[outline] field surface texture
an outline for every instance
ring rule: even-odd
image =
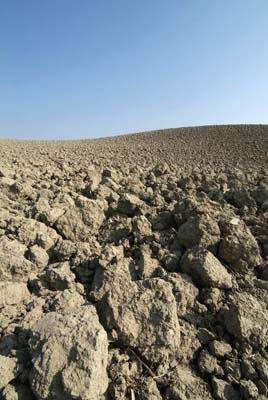
[[[12,139],[0,139],[0,400],[211,400],[268,399],[268,125],[237,125],[171,129],[98,139],[73,141],[23,141]]]

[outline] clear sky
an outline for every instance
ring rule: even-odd
[[[268,123],[268,0],[50,0],[0,0],[0,136],[37,139],[63,139],[93,137],[180,126],[237,123]]]

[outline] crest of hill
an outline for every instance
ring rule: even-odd
[[[208,126],[174,128],[92,139],[68,140],[24,140],[2,139],[0,148],[10,153],[9,158],[14,157],[18,159],[28,158],[31,153],[31,158],[47,162],[54,163],[55,159],[63,159],[82,164],[95,164],[105,166],[113,165],[138,166],[145,166],[165,161],[171,166],[183,167],[188,166],[193,167],[207,165],[212,165],[220,168],[225,167],[262,168],[268,168],[268,125],[212,125]]]

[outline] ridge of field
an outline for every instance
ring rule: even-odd
[[[28,140],[4,139],[0,140],[0,155],[10,158],[15,157],[20,160],[27,156],[30,147],[33,160],[43,160],[48,159],[53,163],[56,155],[57,160],[62,157],[67,158],[71,157],[73,152],[82,164],[91,162],[103,165],[120,165],[124,164],[145,166],[155,162],[165,161],[171,166],[203,166],[213,164],[214,167],[229,166],[236,166],[246,168],[252,168],[267,167],[268,159],[268,125],[218,125],[214,126],[208,126],[177,128],[143,132],[133,134],[93,139],[87,139],[64,141]]]

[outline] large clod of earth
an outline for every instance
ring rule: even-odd
[[[171,129],[102,139],[74,141],[36,141],[0,140],[0,399],[9,400],[235,400],[268,400],[268,125],[237,125]]]

